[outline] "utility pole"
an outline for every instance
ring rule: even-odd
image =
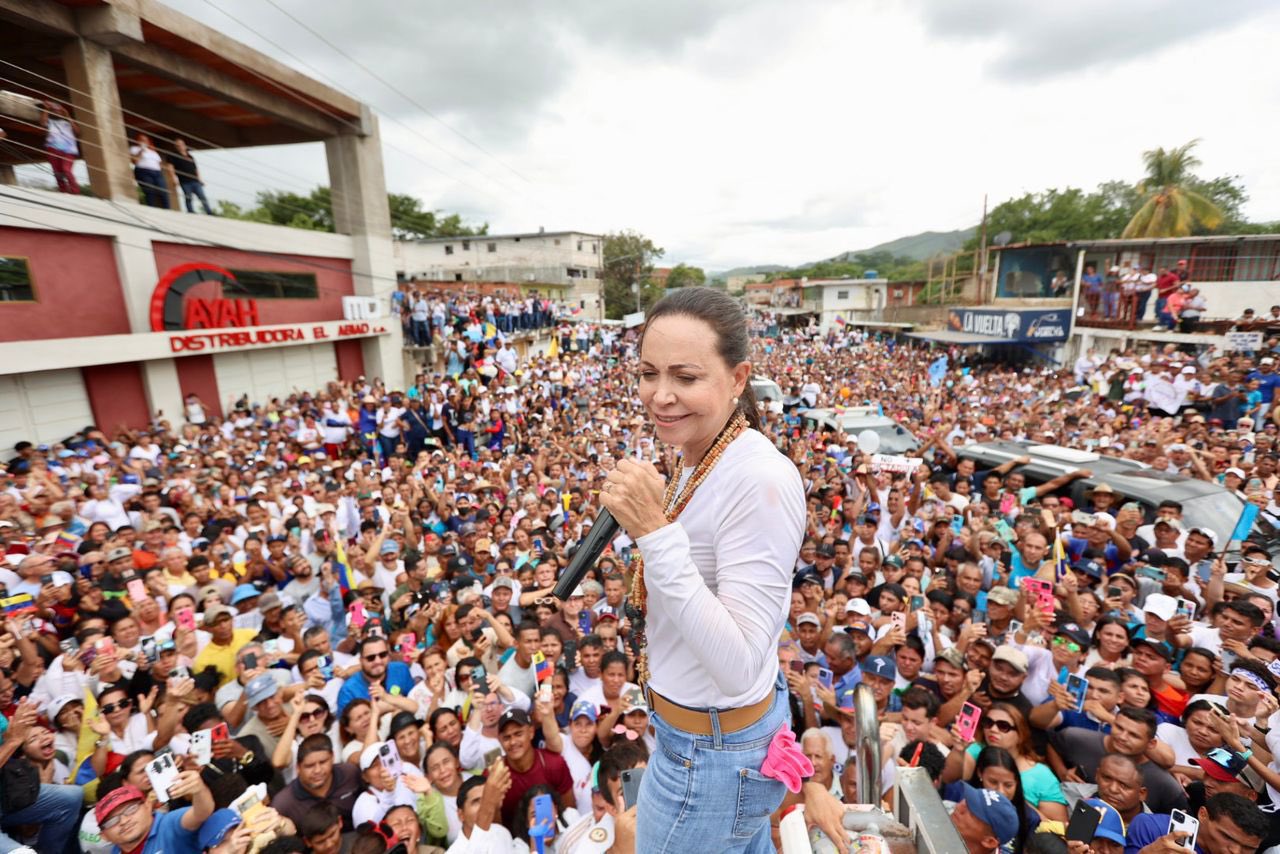
[[[986,289],[987,253],[987,211],[988,197],[984,192],[983,210],[981,223],[979,257],[980,267],[978,277],[978,287],[979,305],[985,305],[988,301]]]

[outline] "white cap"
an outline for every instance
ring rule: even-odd
[[[1197,373],[1196,367],[1188,365],[1188,366],[1182,368],[1181,371],[1182,374],[1193,374]]]
[[[1233,474],[1243,480],[1247,478],[1245,472],[1239,468],[1235,467],[1230,467],[1225,470],[1224,474]]]
[[[71,575],[64,571],[56,571],[51,574],[53,587],[69,586],[73,585],[74,581]]]
[[[383,745],[383,742],[376,742],[364,748],[360,755],[359,767],[361,771],[366,770],[378,761],[379,752]]]
[[[62,694],[52,699],[48,705],[46,711],[46,716],[50,722],[54,722],[63,708],[70,703],[75,702],[79,702],[83,703],[83,698],[70,694]]]
[[[1274,359],[1270,357],[1263,357],[1259,363],[1261,365],[1272,364],[1276,363]]]
[[[859,598],[853,598],[848,601],[845,607],[845,613],[855,613],[864,616],[870,616],[871,612],[871,608],[869,604],[865,599]]]
[[[1142,609],[1144,613],[1154,615],[1167,622],[1176,614],[1178,605],[1177,600],[1170,596],[1160,593],[1154,593],[1147,596]]]

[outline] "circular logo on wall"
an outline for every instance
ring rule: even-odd
[[[186,320],[185,294],[196,286],[206,282],[216,282],[222,285],[234,285],[238,284],[233,274],[223,268],[208,263],[189,263],[172,268],[160,279],[152,295],[150,307],[150,322],[152,330],[157,332],[182,330],[188,328]]]

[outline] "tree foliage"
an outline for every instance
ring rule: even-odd
[[[1200,163],[1190,152],[1195,142],[1167,151],[1159,149],[1143,153],[1148,175],[1137,185],[1120,179],[1104,182],[1091,192],[1076,188],[1050,189],[1010,199],[994,207],[988,215],[987,240],[1007,231],[1013,243],[1105,239],[1133,236],[1154,237],[1165,236],[1171,221],[1191,235],[1268,233],[1276,230],[1276,223],[1249,223],[1242,210],[1249,197],[1238,174],[1202,179],[1191,172]],[[1173,189],[1185,207],[1171,213],[1169,201],[1153,202]],[[1141,233],[1125,234],[1140,213],[1145,224]],[[976,236],[965,245],[969,251],[978,247],[979,240]],[[1146,230],[1155,220],[1154,231]],[[1208,206],[1217,211],[1214,217]],[[1205,218],[1195,215],[1198,209]]]
[[[666,280],[666,288],[671,289],[684,287],[705,285],[707,278],[705,271],[701,268],[681,263],[672,268]]]
[[[1201,163],[1192,152],[1199,140],[1194,140],[1167,151],[1161,147],[1143,152],[1147,175],[1137,188],[1144,198],[1122,233],[1125,238],[1145,237],[1156,238],[1190,236],[1197,225],[1212,230],[1222,223],[1224,215],[1214,202],[1190,186],[1195,177],[1191,171]]]
[[[333,232],[335,228],[330,187],[318,186],[306,195],[283,191],[267,190],[257,192],[255,207],[247,209],[227,201],[219,201],[219,214],[230,218],[282,225],[302,229]],[[459,215],[427,210],[419,199],[405,194],[388,193],[388,199],[393,235],[396,239],[418,239],[436,237],[468,236],[488,234],[488,223],[475,226],[465,224]]]
[[[612,319],[621,319],[623,315],[636,310],[637,295],[631,291],[633,283],[640,287],[640,303],[642,308],[646,309],[662,297],[662,289],[653,283],[650,278],[656,260],[665,254],[664,250],[654,244],[652,240],[633,230],[626,230],[605,235],[603,249],[603,279],[606,316]]]
[[[796,278],[822,279],[843,278],[863,278],[868,271],[874,271],[879,278],[900,281],[925,278],[925,263],[906,256],[895,256],[887,250],[867,253],[855,253],[789,270],[768,274],[768,280]]]

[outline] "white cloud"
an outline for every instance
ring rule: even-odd
[[[1280,13],[1247,0],[1209,4],[1178,0],[1036,4],[1003,0],[885,2],[822,0],[519,3],[503,0],[482,6],[433,2],[407,7],[384,0],[303,5],[291,0],[289,8],[499,157],[502,163],[469,146],[261,3],[228,9],[389,114],[382,122],[389,187],[489,223],[496,230],[637,228],[668,249],[667,259],[721,268],[746,263],[799,263],[919,231],[964,227],[977,221],[985,191],[994,203],[1026,191],[1140,176],[1142,150],[1201,137],[1205,176],[1240,173],[1253,198],[1247,212],[1259,219],[1280,219],[1280,178],[1270,154],[1279,84],[1269,70]],[[323,150],[309,145],[306,152],[254,150],[278,184],[212,153],[203,158],[214,194],[248,199],[253,186],[300,186],[325,181]],[[179,0],[179,8],[257,46],[262,44],[196,0]]]

